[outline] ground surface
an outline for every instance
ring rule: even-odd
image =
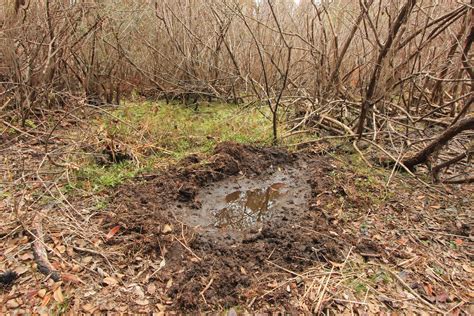
[[[292,313],[328,312],[332,314],[425,313],[473,314],[474,285],[473,270],[472,209],[474,188],[470,186],[427,186],[409,175],[375,167],[369,168],[355,155],[327,144],[291,153],[282,148],[239,144],[234,142],[219,142],[210,153],[192,154],[164,169],[148,169],[104,191],[63,196],[67,191],[56,191],[53,185],[47,186],[54,197],[41,204],[29,203],[27,209],[14,206],[41,199],[39,195],[8,195],[1,201],[0,248],[0,271],[13,270],[20,275],[12,284],[0,290],[0,313],[27,312],[77,313],[112,312],[174,312],[219,311],[227,313],[281,311]],[[45,244],[49,259],[63,277],[59,283],[39,272],[32,251],[29,214],[39,211],[44,213]],[[14,144],[24,155],[31,154],[29,161],[35,157],[34,144],[22,145],[17,139]],[[26,167],[22,169],[26,180],[34,176],[47,177]],[[6,151],[10,162],[20,163],[11,151]]]

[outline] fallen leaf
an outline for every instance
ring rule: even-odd
[[[47,290],[45,289],[40,289],[37,293],[37,294],[40,298],[44,298],[44,297],[46,294]]]
[[[140,286],[136,285],[133,288],[133,293],[141,299],[144,299],[145,298],[145,294],[143,290]]]
[[[61,287],[59,287],[54,291],[53,295],[53,299],[54,298],[56,302],[61,303],[65,302],[64,301],[64,297],[62,292]]]
[[[156,285],[152,283],[153,284],[149,284],[147,287],[147,293],[151,295],[155,294],[156,290]]]
[[[84,264],[89,264],[92,260],[93,259],[92,256],[87,256],[83,258],[82,261]]]
[[[116,225],[118,226],[113,227],[108,233],[105,238],[107,239],[105,240],[108,240],[112,238],[120,229],[121,228],[120,225]]]
[[[10,299],[12,300],[7,301],[6,306],[10,309],[14,309],[19,307],[19,303],[14,299]]]
[[[41,306],[44,307],[48,305],[51,299],[51,295],[49,294],[45,296],[44,296],[42,301]]]
[[[228,311],[227,316],[236,316],[238,315],[236,311],[234,311],[236,310],[232,308]]]
[[[146,299],[140,300],[142,299],[139,299],[135,301],[136,303],[137,304],[141,306],[144,306],[149,305],[149,301]]]
[[[20,256],[20,260],[24,261],[29,260],[30,260],[34,259],[34,255],[33,254],[28,252],[29,253],[26,253]]]
[[[62,280],[67,281],[69,281],[73,283],[79,283],[86,284],[80,278],[75,275],[67,273],[62,273],[61,276]]]
[[[429,296],[433,296],[433,290],[431,284],[424,284],[423,286],[427,295]]]
[[[110,286],[113,286],[118,284],[118,282],[115,278],[111,277],[105,277],[103,280],[104,283]]]
[[[162,233],[165,234],[169,233],[173,231],[173,227],[172,229],[171,225],[168,224],[164,225],[164,226],[162,230]]]
[[[443,292],[439,294],[436,297],[437,302],[441,303],[445,303],[448,299],[448,297],[447,293]]]
[[[166,262],[165,258],[163,258],[160,263],[159,267],[159,271],[160,270],[165,267],[166,263]]]
[[[470,273],[474,273],[474,271],[469,265],[465,264],[461,266],[463,267],[463,268],[466,272]]]
[[[63,245],[60,245],[56,246],[56,248],[60,254],[64,254],[66,251],[66,247]]]
[[[28,270],[28,268],[23,266],[24,267],[19,267],[15,269],[15,272],[19,275],[21,275],[27,272]]]
[[[17,248],[16,244],[15,246],[12,247],[6,250],[5,250],[3,254],[6,255],[11,252]]]
[[[87,313],[92,313],[95,309],[95,307],[91,304],[86,304],[82,306],[82,310]]]
[[[160,303],[156,304],[156,306],[160,312],[162,312],[166,310],[166,306],[162,304],[158,304]]]

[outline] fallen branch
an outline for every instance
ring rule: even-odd
[[[403,160],[403,165],[405,165],[408,169],[413,170],[416,165],[426,162],[430,156],[432,154],[438,150],[448,142],[454,137],[460,133],[466,130],[474,130],[474,116],[470,116],[460,121],[446,129],[443,133],[433,140],[430,144],[420,151],[407,159]]]
[[[452,165],[457,163],[465,158],[469,158],[474,152],[474,147],[473,150],[464,152],[440,164],[433,167],[431,171],[435,180],[438,181],[438,175],[441,170],[447,168]]]
[[[445,316],[446,312],[438,308],[423,298],[406,283],[398,274],[388,269],[385,270],[391,273],[390,274],[396,278],[410,293],[424,304],[433,310]]]
[[[44,245],[44,235],[42,225],[42,219],[39,213],[33,218],[32,224],[33,228],[31,232],[33,239],[34,237],[33,246],[33,250],[34,258],[38,266],[38,270],[45,275],[49,276],[56,282],[61,280],[61,276],[59,272],[52,266],[48,259],[47,252]]]
[[[443,181],[443,183],[448,184],[465,184],[474,183],[474,176],[472,177],[468,177],[459,179],[447,180]]]

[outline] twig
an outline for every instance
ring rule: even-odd
[[[394,276],[409,292],[424,304],[429,307],[433,310],[441,314],[445,315],[447,313],[446,312],[433,305],[423,298],[406,283],[398,274],[394,272],[389,269],[384,269]]]
[[[201,258],[194,253],[190,248],[177,238],[174,235],[173,238],[177,241],[187,250],[197,259],[200,261],[202,261],[202,258]]]
[[[200,293],[200,295],[203,299],[206,304],[207,304],[207,302],[204,295],[207,290],[209,289],[212,284],[214,280],[214,278],[211,278],[211,280],[209,282],[205,287]]]

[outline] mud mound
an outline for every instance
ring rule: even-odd
[[[328,162],[320,158],[308,160],[274,148],[259,148],[232,143],[223,143],[216,147],[213,155],[206,159],[198,156],[185,158],[180,165],[150,180],[124,186],[118,191],[112,204],[115,213],[109,225],[121,225],[125,230],[122,242],[126,239],[128,252],[134,256],[139,253],[166,257],[166,267],[154,281],[161,285],[171,283],[168,294],[180,310],[196,310],[204,301],[211,306],[229,307],[248,301],[247,291],[259,283],[258,277],[278,273],[286,273],[281,267],[297,272],[317,262],[342,261],[346,250],[339,231],[338,239],[332,237],[337,228],[331,228],[326,215],[314,202],[325,186],[325,180],[331,168]],[[232,189],[232,184],[242,185],[243,178],[249,183],[268,183],[279,172],[278,180],[293,188],[275,209],[272,217],[254,227],[248,227],[240,231],[216,228],[211,226],[201,227],[186,222],[192,212],[203,215],[204,207],[211,205],[207,199],[216,195],[202,193],[209,191]],[[267,297],[271,300],[276,295],[281,299],[289,293],[276,291]]]

